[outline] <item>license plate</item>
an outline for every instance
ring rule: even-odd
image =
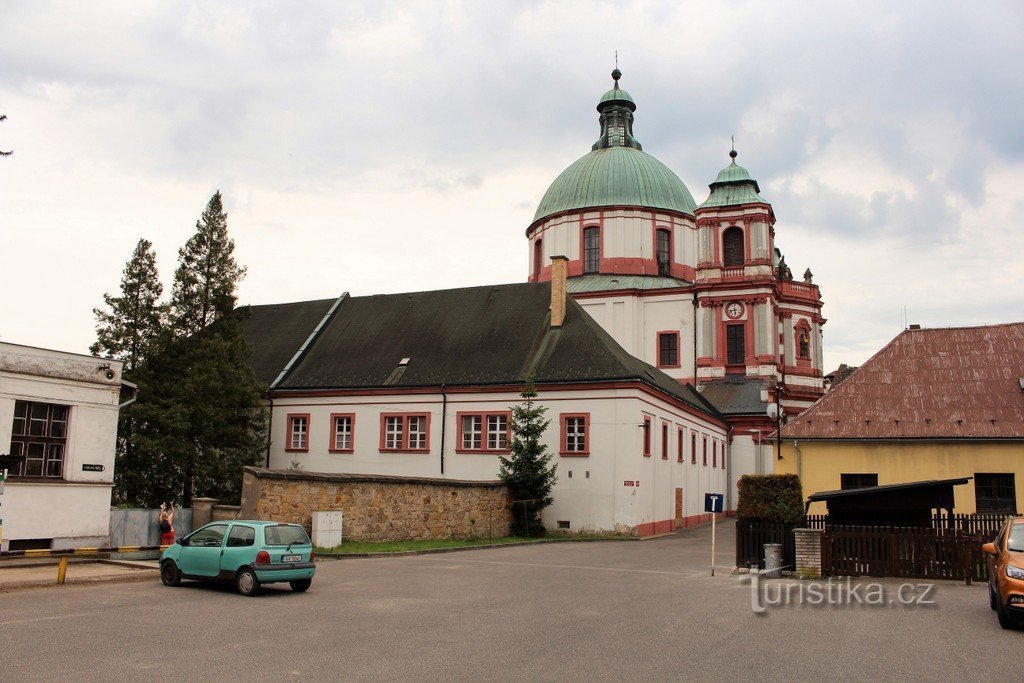
[[[301,555],[283,555],[280,560],[284,563],[297,563],[301,562]]]

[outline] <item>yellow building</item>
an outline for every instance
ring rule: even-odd
[[[911,325],[849,377],[782,429],[776,472],[799,474],[805,497],[816,492],[859,487],[971,476],[969,485],[955,487],[955,512],[1018,512],[1018,501],[1024,500],[1024,323],[975,327],[924,329]],[[811,513],[825,514],[823,503],[814,503]]]

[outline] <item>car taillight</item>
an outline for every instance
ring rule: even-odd
[[[309,560],[309,562],[314,562],[315,558],[315,551],[311,550]]]
[[[271,560],[269,553],[266,551],[259,551],[256,557],[255,564],[270,564]]]

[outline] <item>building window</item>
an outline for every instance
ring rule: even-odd
[[[10,470],[11,476],[62,478],[67,441],[70,406],[22,401],[16,401],[10,447],[10,455],[25,455],[25,461]]]
[[[667,423],[662,423],[662,433],[661,438],[662,442],[661,457],[666,460],[668,459],[669,437],[669,427]]]
[[[644,457],[650,457],[651,453],[651,418],[646,416],[645,415],[643,423],[643,453]]]
[[[508,452],[510,439],[510,425],[511,413],[506,411],[499,413],[459,413],[457,417],[459,428],[458,452]]]
[[[707,467],[708,463],[708,440],[707,436],[703,436],[703,466]]]
[[[658,274],[662,276],[671,276],[671,234],[669,230],[665,229],[656,229],[656,254]]]
[[[718,441],[714,440],[712,444],[712,468],[717,468],[718,454]]]
[[[674,331],[658,332],[658,367],[679,367],[679,332]]]
[[[589,455],[589,413],[580,413],[576,414],[560,414],[561,432],[561,455],[573,455],[578,456]]]
[[[696,449],[697,441],[697,437],[696,433],[691,433],[691,464],[695,465],[697,461],[697,454]]]
[[[543,258],[543,251],[542,240],[539,239],[534,242],[534,273],[536,278],[539,279],[541,271]]]
[[[975,473],[976,512],[991,512],[1011,514],[1016,514],[1015,475],[1011,473]]]
[[[878,477],[877,473],[841,473],[841,490],[878,486]]]
[[[683,462],[684,456],[684,431],[681,427],[677,429],[677,462]]]
[[[353,452],[353,447],[354,425],[355,415],[351,413],[336,413],[331,415],[331,439],[328,450],[331,452]]]
[[[429,448],[429,414],[382,414],[381,419],[381,433],[380,448],[381,452],[392,451],[427,452]]]
[[[731,324],[726,326],[727,356],[727,365],[740,365],[745,364],[745,330],[743,324]]]
[[[309,445],[309,436],[310,414],[290,414],[287,416],[288,424],[288,442],[285,451],[308,451]]]
[[[723,265],[726,267],[732,267],[743,266],[745,261],[744,242],[743,229],[734,226],[727,229],[723,234]]]
[[[588,227],[584,229],[584,273],[589,274],[598,273],[600,261],[600,229],[597,227]]]

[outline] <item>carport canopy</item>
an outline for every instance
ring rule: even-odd
[[[946,511],[951,517],[954,506],[954,486],[967,484],[972,477],[932,480],[820,492],[810,495],[807,500],[807,507],[813,502],[825,502],[828,508],[828,523],[833,524],[931,527],[933,511]]]

